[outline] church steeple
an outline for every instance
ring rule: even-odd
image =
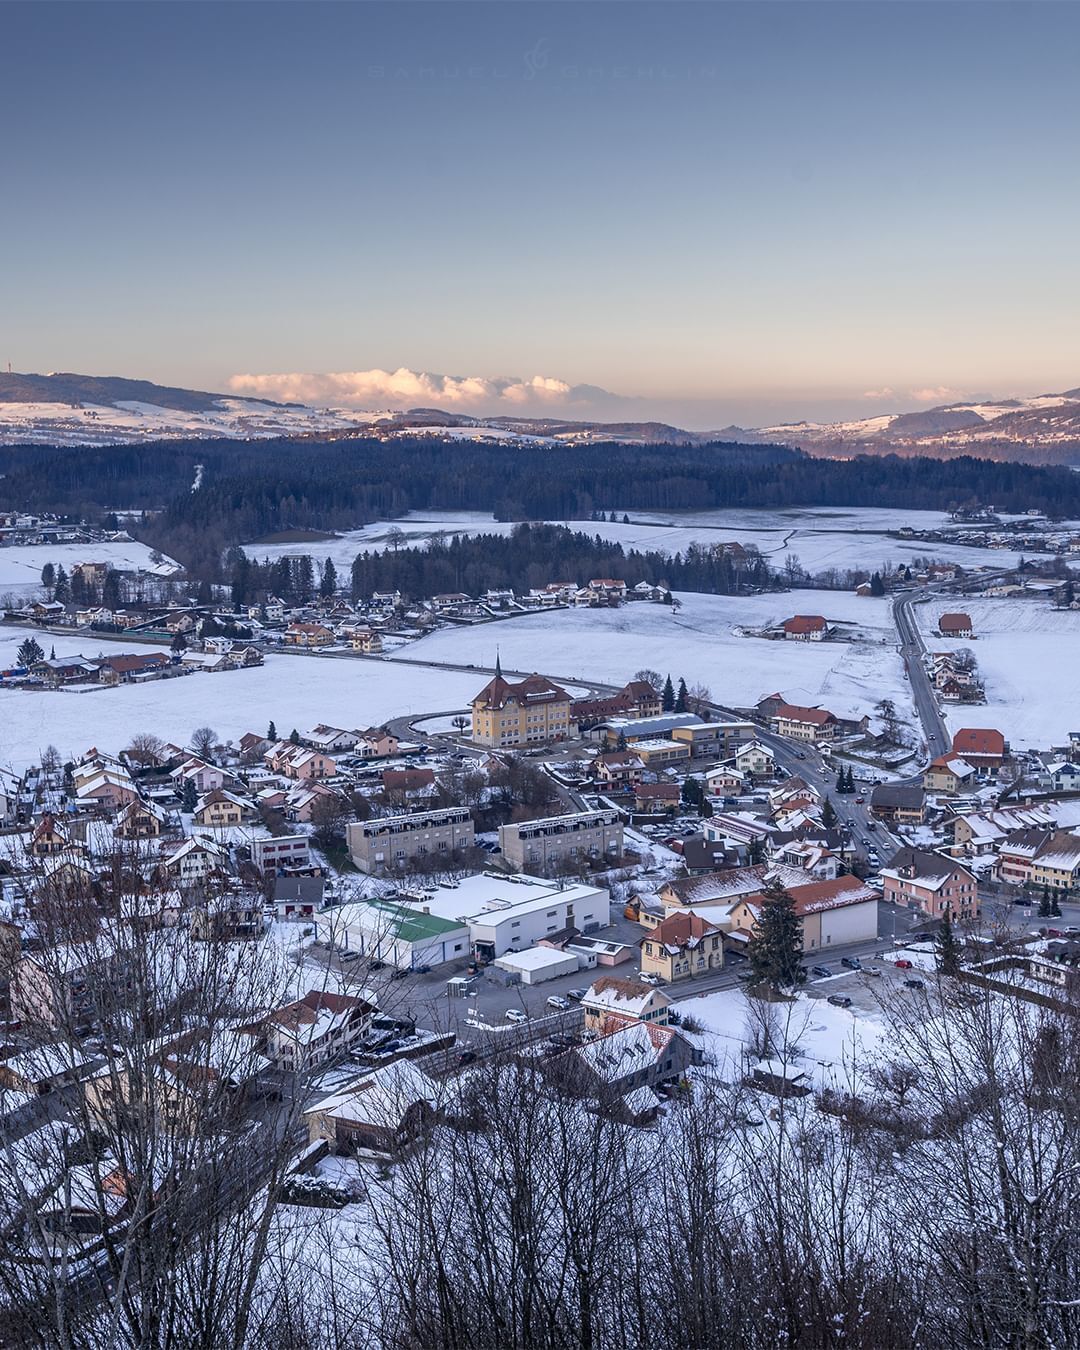
[[[495,671],[495,679],[502,679],[501,659],[499,650],[497,647],[497,655]]]

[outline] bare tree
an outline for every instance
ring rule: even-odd
[[[161,763],[165,749],[165,742],[152,732],[141,732],[135,734],[124,753],[128,760],[142,767],[147,767]]]
[[[198,757],[209,762],[218,739],[216,731],[208,726],[201,726],[192,733],[191,742],[191,748]]]

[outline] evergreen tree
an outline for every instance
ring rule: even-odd
[[[687,708],[688,692],[685,679],[680,677],[677,694],[674,706],[674,711],[680,713],[686,712]]]
[[[174,635],[170,644],[170,648],[177,660],[182,655],[186,648],[187,644],[186,639],[182,631],[177,630]]]
[[[32,637],[28,637],[20,645],[16,654],[16,659],[18,666],[28,668],[44,658],[43,650],[38,642]]]
[[[1038,916],[1044,918],[1051,917],[1052,911],[1049,886],[1044,885],[1038,910]]]
[[[952,922],[951,911],[948,907],[942,913],[941,924],[935,936],[937,966],[940,973],[949,976],[956,976],[960,969],[961,944],[956,937]]]
[[[182,808],[185,812],[190,813],[194,811],[196,807],[198,799],[198,795],[195,783],[193,779],[188,778],[184,780],[181,795]]]
[[[826,796],[821,813],[821,820],[826,829],[830,829],[836,824],[837,814],[832,804],[830,799]]]
[[[670,674],[668,674],[663,688],[661,703],[663,712],[669,712],[674,711],[675,705],[675,691]]]
[[[273,720],[270,720],[267,731],[267,739],[272,742],[277,742],[277,732],[275,724]]]
[[[681,792],[682,801],[688,805],[700,807],[706,796],[700,780],[692,776],[688,776],[683,782]]]
[[[337,589],[337,571],[332,559],[327,557],[323,570],[319,590],[322,598],[329,599],[333,597]]]
[[[627,741],[624,731],[620,729],[617,737],[616,748],[619,751],[626,751],[627,747]]]
[[[885,589],[883,581],[879,573],[875,571],[870,578],[870,583],[871,595],[879,597],[885,595]]]
[[[61,564],[57,569],[53,591],[53,600],[66,603],[70,600],[71,596],[70,582],[64,568]]]
[[[622,523],[629,525],[630,521],[629,515],[625,513],[622,519]]]
[[[775,877],[763,890],[759,914],[747,947],[747,956],[756,982],[766,984],[775,990],[797,986],[805,981],[806,973],[802,965],[803,945],[801,924],[796,913],[794,899]]]
[[[295,727],[290,733],[289,738],[290,743],[294,745],[299,744],[300,740],[298,731]]]
[[[55,567],[51,562],[47,562],[43,567],[41,573],[41,582],[44,587],[51,590],[55,582]]]
[[[119,573],[114,569],[110,568],[106,574],[102,589],[102,605],[114,611],[120,604],[122,599],[120,579]]]
[[[1063,914],[1060,907],[1058,887],[1055,887],[1051,897],[1051,917],[1059,918]]]

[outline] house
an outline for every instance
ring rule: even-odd
[[[681,908],[691,908],[700,913],[704,906],[707,917],[715,906],[717,915],[741,897],[757,894],[771,877],[778,876],[786,886],[805,882],[805,876],[800,870],[770,866],[763,863],[724,869],[718,872],[685,878],[677,878],[666,881],[657,890],[664,911]]]
[[[685,872],[690,876],[708,874],[747,862],[747,849],[731,840],[709,840],[700,835],[679,840],[674,846],[677,851],[681,851]]]
[[[708,793],[721,796],[741,794],[746,786],[744,775],[734,767],[727,765],[722,765],[706,771],[706,785]]]
[[[119,683],[130,682],[139,676],[143,676],[166,669],[170,664],[170,658],[165,652],[154,653],[125,653],[95,659],[94,663],[99,672],[99,682],[104,683]]]
[[[940,918],[947,910],[956,921],[978,918],[979,901],[975,876],[955,859],[942,854],[904,846],[895,854],[887,867],[882,869],[883,897],[886,902],[917,909],[932,918]]]
[[[302,1073],[345,1056],[368,1031],[376,1007],[373,1003],[359,997],[317,989],[258,1020],[248,1030],[257,1040],[260,1052],[280,1071]]]
[[[1050,791],[1063,793],[1080,791],[1080,765],[1070,760],[1052,760],[1046,764],[1040,776],[1040,786]]]
[[[699,975],[724,966],[723,931],[721,927],[693,913],[672,913],[640,940],[642,973],[654,974],[671,983]]]
[[[407,768],[405,769],[383,769],[381,776],[382,789],[388,800],[404,804],[411,798],[432,797],[436,794],[434,770],[429,768]]]
[[[968,614],[960,612],[942,614],[939,620],[938,627],[941,636],[949,638],[971,638],[973,634],[972,620]]]
[[[1031,884],[1067,891],[1075,887],[1080,879],[1080,838],[1068,832],[1047,828],[1024,828],[1010,833],[998,846],[997,874],[1000,880],[1015,885]]]
[[[964,791],[974,786],[977,776],[976,768],[959,755],[947,754],[938,757],[932,761],[925,771],[923,777],[923,785],[926,790],[943,792],[951,794]]]
[[[571,714],[571,698],[567,692],[543,676],[533,674],[514,684],[502,677],[501,664],[497,661],[496,674],[471,702],[471,738],[479,744],[498,748],[562,740],[577,732]]]
[[[352,649],[366,655],[372,655],[381,653],[383,649],[383,642],[381,634],[370,626],[351,625],[341,628],[341,636],[347,638]]]
[[[256,869],[265,875],[275,873],[279,875],[285,870],[298,871],[310,869],[312,865],[310,850],[310,837],[305,833],[253,839],[250,845],[252,862]]]
[[[639,812],[676,814],[681,801],[681,789],[677,783],[641,783],[634,790],[634,809]]]
[[[213,829],[226,828],[239,825],[254,814],[252,806],[250,802],[229,792],[219,789],[208,794],[197,803],[193,815],[194,823],[200,826]]]
[[[71,847],[71,841],[67,832],[56,820],[52,813],[46,812],[32,833],[25,849],[32,857],[41,858],[63,853]]]
[[[398,754],[399,738],[384,728],[370,728],[360,733],[354,752],[364,758],[387,758]]]
[[[359,738],[359,733],[319,723],[299,738],[306,747],[322,751],[328,754],[342,753],[352,750],[356,745]]]
[[[815,743],[832,739],[838,728],[838,720],[831,712],[818,708],[810,708],[782,703],[776,709],[770,720],[772,730],[778,734],[794,739]]]
[[[870,811],[875,818],[889,824],[906,825],[921,825],[925,819],[925,794],[923,786],[882,783],[874,787],[871,794]]]
[[[629,750],[621,751],[600,751],[591,762],[590,771],[598,786],[607,790],[633,789],[640,783],[644,768],[643,760],[634,752]]]
[[[638,1022],[609,1030],[594,1041],[573,1047],[542,1063],[542,1072],[565,1090],[581,1097],[598,1101],[603,1108],[615,1100],[679,1081],[693,1064],[701,1063],[701,1051],[675,1027],[647,1021]]]
[[[553,817],[506,824],[499,827],[499,843],[505,861],[518,870],[529,868],[571,868],[577,861],[600,860],[612,861],[623,855],[623,823],[618,811],[606,809],[571,813]]]
[[[124,805],[118,813],[114,830],[115,835],[120,839],[129,840],[156,838],[160,836],[166,825],[166,812],[155,803],[137,799]]]
[[[784,621],[781,626],[786,640],[815,641],[821,641],[827,637],[830,631],[829,626],[825,618],[819,615],[796,615]]]
[[[952,753],[967,762],[981,775],[993,778],[1003,765],[1007,755],[1007,745],[1003,734],[996,729],[978,728],[963,728],[953,733]]]
[[[196,757],[191,757],[170,772],[170,776],[179,790],[190,781],[198,793],[205,794],[223,788],[231,781],[230,775],[216,765],[208,764]]]
[[[332,630],[324,625],[316,623],[293,622],[284,630],[283,639],[286,645],[310,648],[330,645],[336,639]]]
[[[317,779],[305,779],[300,781],[288,791],[280,805],[289,820],[302,823],[311,823],[318,803],[325,799],[342,800],[337,792]]]
[[[161,866],[165,874],[174,879],[181,887],[199,886],[216,873],[223,873],[227,866],[227,855],[223,850],[205,838],[190,838],[166,851],[162,858]]]
[[[740,773],[748,775],[756,779],[773,777],[775,773],[775,756],[771,749],[755,739],[742,747],[735,754],[735,766]]]
[[[51,658],[38,661],[29,667],[29,673],[42,679],[50,685],[59,685],[95,681],[98,676],[98,668],[95,663],[80,656],[65,658]]]
[[[47,954],[22,953],[11,970],[9,990],[10,1018],[37,1026],[65,1028],[91,1024],[93,1015],[94,997],[93,982],[103,974],[102,952],[98,943],[91,942],[52,947]]]
[[[273,876],[268,879],[269,903],[273,904],[277,919],[282,921],[291,920],[301,921],[312,918],[323,907],[325,884],[322,876],[295,875],[291,876]]]
[[[639,981],[611,976],[603,976],[592,984],[582,1001],[586,1029],[605,1035],[628,1025],[644,1022],[664,1026],[668,1024],[671,999],[657,988]]]
[[[954,848],[975,856],[995,853],[1011,834],[1026,829],[1053,830],[1057,822],[1046,806],[1041,806],[1016,807],[957,815],[946,822],[946,829],[951,838]]]
[[[346,830],[347,844],[352,862],[363,873],[376,874],[402,868],[417,858],[448,859],[475,847],[475,829],[469,808],[460,806],[408,814],[400,814],[349,823]]]
[[[288,741],[274,743],[264,756],[264,761],[272,771],[294,780],[321,780],[335,776],[339,769],[333,757],[321,750],[311,748]]]
[[[228,941],[263,937],[265,929],[262,895],[225,895],[194,909],[190,918],[190,934],[194,941]]]
[[[436,1088],[433,1082],[407,1060],[399,1060],[361,1076],[313,1105],[304,1114],[311,1143],[326,1141],[338,1153],[394,1157],[423,1133],[435,1119]]]
[[[784,883],[794,902],[795,911],[800,923],[804,951],[811,952],[851,943],[874,940],[877,936],[877,911],[879,892],[856,877],[847,875],[825,880],[806,882],[805,877],[795,884]],[[724,921],[729,930],[729,942],[733,945],[744,945],[757,926],[766,897],[759,891],[736,901],[728,910]]]
[[[139,793],[133,781],[122,767],[119,772],[112,769],[102,769],[80,780],[76,780],[75,795],[80,803],[97,805],[108,811],[115,811],[124,806],[139,800]]]

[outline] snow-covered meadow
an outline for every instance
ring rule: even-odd
[[[971,616],[976,640],[970,646],[986,688],[986,706],[946,708],[946,721],[952,730],[965,726],[997,727],[1016,748],[1042,748],[1067,742],[1069,732],[1080,722],[1077,669],[1080,658],[1080,612],[1053,609],[1047,596],[1016,599],[967,597],[933,601],[913,607],[929,650],[954,650],[967,644],[935,636],[941,613],[961,610]]]
[[[466,629],[444,629],[420,640],[408,649],[412,659],[493,666],[497,650],[505,667],[622,684],[640,668],[650,668],[708,686],[715,701],[743,707],[776,690],[795,702],[826,706],[838,714],[869,713],[882,697],[893,697],[903,715],[910,703],[909,687],[904,683],[888,601],[839,592],[799,591],[750,597],[729,597],[683,593],[678,612],[657,604],[635,603],[613,610],[574,609],[535,614]],[[738,636],[739,628],[768,626],[796,614],[821,614],[831,621],[855,624],[863,638],[853,642],[772,641]]]
[[[41,582],[41,571],[48,562],[69,571],[80,562],[105,562],[118,569],[143,571],[155,576],[170,576],[179,570],[179,564],[167,558],[158,564],[151,560],[151,549],[145,544],[133,540],[125,542],[53,543],[0,547],[0,598],[12,594],[21,604],[45,595]]]
[[[950,544],[931,544],[888,537],[888,532],[907,526],[916,529],[941,529],[949,524],[946,514],[933,511],[893,511],[880,508],[791,508],[783,510],[722,510],[694,513],[630,512],[631,523],[616,522],[562,521],[569,527],[642,551],[683,552],[692,544],[710,545],[724,540],[755,546],[778,567],[789,552],[796,554],[804,568],[814,574],[829,568],[879,569],[888,564],[901,565],[928,556],[970,567],[1000,565],[1017,561],[1020,555]],[[424,512],[393,521],[378,522],[327,540],[246,545],[248,556],[259,560],[306,553],[319,561],[331,556],[338,570],[348,570],[358,552],[384,550],[402,534],[408,544],[422,543],[437,535],[509,534],[515,526],[479,512]]]
[[[0,766],[20,769],[38,761],[43,748],[53,743],[65,757],[94,746],[114,753],[128,744],[135,732],[150,731],[167,740],[186,745],[195,727],[211,725],[222,739],[235,741],[246,731],[264,732],[271,718],[284,735],[294,727],[302,731],[320,721],[348,727],[380,724],[391,717],[465,707],[487,678],[485,674],[434,670],[386,661],[271,655],[262,667],[208,675],[201,674],[109,688],[95,686],[57,691],[0,689]],[[36,635],[47,652],[54,648],[58,657],[155,650],[145,644],[102,642],[93,635]],[[29,634],[25,629],[0,629],[0,669],[13,666],[17,646]]]

